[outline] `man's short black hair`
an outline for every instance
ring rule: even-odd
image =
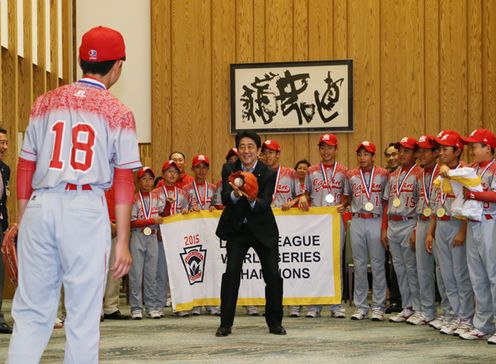
[[[391,147],[395,147],[393,148],[398,149],[397,147],[397,143],[395,143],[391,142],[384,150],[384,154],[386,157],[387,149],[389,149]]]
[[[104,61],[100,62],[89,62],[81,60],[80,61],[80,66],[82,70],[83,74],[98,74],[102,76],[105,76],[111,69],[117,60]]]
[[[258,149],[262,148],[261,147],[261,140],[259,135],[255,132],[247,130],[248,131],[242,131],[237,133],[235,139],[235,143],[237,148],[239,148],[239,144],[242,138],[248,138],[252,139],[255,143]]]
[[[183,157],[183,159],[186,159],[185,155],[183,155],[185,154],[179,151],[172,151],[174,152],[170,153],[169,158],[170,161],[172,159],[172,155],[175,154],[181,154]]]
[[[0,134],[5,134],[6,135],[7,134],[7,130],[3,128],[0,127]]]
[[[308,160],[304,159],[300,160],[299,160],[295,165],[294,169],[296,170],[300,164],[305,164],[309,167],[311,166],[310,162]]]

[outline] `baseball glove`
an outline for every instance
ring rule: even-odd
[[[16,239],[18,232],[18,224],[14,224],[8,228],[4,235],[4,236],[1,248],[2,257],[4,265],[10,281],[16,288],[18,279],[18,264],[16,250]]]
[[[248,172],[237,171],[229,176],[229,182],[230,182],[238,186],[240,190],[246,193],[247,197],[251,200],[253,200],[257,198],[259,188],[257,179],[252,173]],[[239,182],[235,181],[237,178],[241,178],[243,182],[240,184]]]

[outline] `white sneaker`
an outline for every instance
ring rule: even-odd
[[[344,319],[345,317],[345,309],[343,308],[337,308],[339,309],[329,311],[331,312],[330,317],[335,318],[340,318]]]
[[[191,312],[192,315],[195,316],[199,316],[201,313],[201,307],[199,306],[195,307],[194,307]]]
[[[416,313],[409,318],[408,318],[406,322],[409,324],[414,325],[421,326],[419,325],[424,325],[428,324],[428,323],[433,320],[427,320],[424,315],[423,313],[417,312]]]
[[[448,335],[454,335],[454,333],[460,324],[460,320],[458,319],[454,319],[450,321],[449,321],[444,325],[440,328],[440,333]]]
[[[132,321],[133,320],[141,320],[143,316],[141,311],[133,311],[131,314]]]
[[[354,314],[351,316],[351,320],[361,320],[368,319],[368,312],[365,312],[361,310],[356,310]]]
[[[384,311],[377,309],[372,311],[372,315],[371,320],[374,321],[384,321]]]
[[[210,307],[208,311],[210,315],[215,316],[221,315],[220,314],[220,308],[218,307]]]
[[[475,328],[467,332],[462,333],[459,335],[460,339],[467,340],[483,340],[488,339],[492,336],[489,334],[487,334]]]
[[[444,315],[440,315],[433,320],[428,323],[430,327],[431,327],[437,330],[440,330],[442,326],[446,324],[447,322],[447,317]]]
[[[259,314],[258,310],[256,306],[245,306],[246,312],[247,310],[247,315],[252,316],[258,316]]]
[[[492,336],[488,338],[487,343],[492,345],[496,345],[496,334],[492,335]]]
[[[151,310],[147,313],[147,317],[153,319],[159,319],[161,318],[160,313],[158,310]]]
[[[298,309],[291,309],[289,312],[289,316],[292,317],[300,317],[300,310]]]
[[[307,318],[316,318],[321,316],[321,313],[315,310],[309,310],[306,315]]]
[[[405,322],[408,318],[414,314],[414,311],[409,308],[404,308],[401,312],[396,315],[390,317],[389,320],[389,321],[398,323],[403,322]]]
[[[191,313],[191,311],[178,311],[174,313],[177,315],[175,316],[182,317],[189,317]]]
[[[460,323],[458,327],[454,332],[454,335],[458,336],[465,333],[469,332],[474,328],[471,322],[469,321],[460,321]]]

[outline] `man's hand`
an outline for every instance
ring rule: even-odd
[[[432,254],[433,242],[434,239],[432,234],[427,234],[425,242],[425,247],[426,251],[430,254]]]
[[[158,224],[159,225],[163,223],[163,218],[161,217],[156,217],[155,219],[154,217],[155,223],[156,224]]]
[[[110,268],[113,273],[112,277],[116,280],[121,278],[129,272],[132,262],[132,258],[129,249],[129,242],[125,241],[117,241],[115,248],[115,261],[113,267]]]
[[[191,208],[191,212],[199,212],[200,210],[199,206],[196,204],[194,204]]]
[[[337,206],[336,204],[337,211],[338,213],[342,213],[345,212],[346,207],[345,206],[344,204],[338,204]]]
[[[410,247],[414,252],[416,248],[416,234],[414,230],[411,235],[409,241]]]
[[[448,174],[450,170],[450,168],[448,166],[444,165],[440,167],[439,171],[439,175],[444,178],[448,178],[449,177]]]
[[[387,251],[388,248],[388,244],[387,231],[386,229],[382,229],[381,232],[381,242],[383,246]]]
[[[461,231],[459,231],[456,235],[453,241],[453,247],[460,247],[464,245],[465,241],[465,232]]]
[[[309,205],[308,200],[306,196],[307,195],[303,195],[299,197],[298,202],[298,208],[303,211],[308,211],[309,209]]]
[[[212,212],[216,210],[216,207],[212,205],[212,206],[209,207],[209,211]]]

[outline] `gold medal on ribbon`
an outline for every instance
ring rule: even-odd
[[[149,236],[152,234],[152,229],[149,227],[145,227],[143,230],[144,235]]]
[[[437,209],[437,210],[436,214],[438,218],[442,218],[443,217],[446,215],[446,211],[445,209],[441,207],[442,208]]]
[[[400,207],[401,203],[401,200],[399,198],[395,197],[393,200],[393,206],[396,208]]]
[[[367,202],[364,206],[365,210],[368,211],[373,211],[374,207],[373,203],[371,202]]]
[[[423,215],[426,217],[430,217],[432,215],[432,211],[429,207],[425,207],[423,210]]]

